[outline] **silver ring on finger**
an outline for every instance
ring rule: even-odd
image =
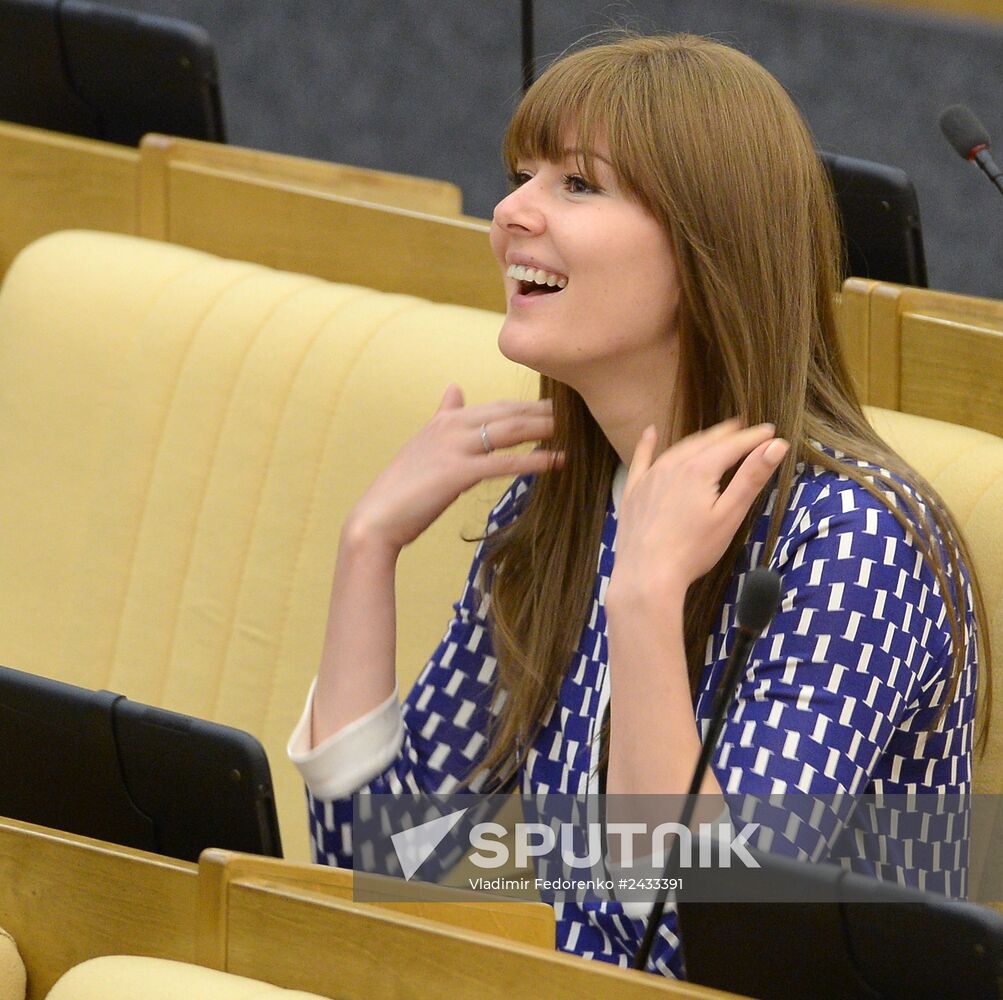
[[[490,440],[487,429],[486,424],[483,422],[480,426],[480,435],[485,453],[489,453],[493,452],[494,448]]]

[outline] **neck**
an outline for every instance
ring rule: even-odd
[[[594,386],[585,386],[577,390],[597,423],[623,463],[629,467],[640,436],[647,426],[654,424],[658,432],[657,455],[673,443],[669,438],[674,402],[673,384],[674,372],[658,373],[655,378],[617,382],[607,380]]]

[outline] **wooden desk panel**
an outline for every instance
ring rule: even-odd
[[[132,234],[137,231],[137,177],[139,153],[135,150],[109,143],[93,141],[8,123],[0,122],[0,276],[5,273],[16,254],[27,244],[48,233],[64,229],[85,228]]]
[[[366,876],[366,904],[353,903],[354,875],[353,871],[321,865],[304,864],[240,853],[211,849],[203,852],[199,862],[201,901],[200,959],[205,966],[225,969],[228,945],[230,892],[235,885],[255,884],[278,891],[307,892],[322,897],[360,905],[365,909],[381,908],[402,915],[413,916],[451,927],[488,934],[519,944],[539,946],[552,952],[555,939],[555,915],[552,907],[544,903],[508,900],[489,895],[418,884],[410,885],[395,879]],[[402,898],[411,890],[421,898],[408,902]],[[376,901],[384,888],[385,899]]]
[[[855,278],[846,280],[836,310],[842,348],[864,404],[925,416],[1003,436],[1003,301],[959,295]]]
[[[868,403],[869,385],[869,348],[870,294],[876,282],[862,278],[848,278],[836,300],[835,313],[841,349],[862,403]]]
[[[156,209],[143,211],[144,234],[221,255],[342,282],[502,312],[505,302],[499,268],[489,247],[487,223],[465,219],[446,219],[234,175],[208,168],[184,164],[172,168],[163,205],[164,221],[159,233],[152,230]]]
[[[266,886],[237,884],[230,890],[227,971],[256,978],[271,977],[287,986],[347,1000],[370,1000],[373,996],[406,997],[410,1000],[507,1000],[523,996],[546,997],[550,1000],[579,1000],[583,997],[616,997],[625,1000],[659,997],[705,1000],[733,995],[648,974],[622,970],[602,962],[503,941],[476,932],[444,927],[427,920],[324,897],[303,889],[298,895]],[[296,960],[305,940],[329,943],[323,960],[307,963]]]
[[[329,194],[442,216],[458,216],[462,210],[462,193],[459,187],[451,182],[305,158],[266,151],[150,133],[143,137],[140,147],[141,171],[161,175],[159,183],[166,184],[166,173],[179,164],[200,165],[228,173],[312,190],[324,194]]]
[[[14,936],[28,972],[29,1000],[41,1000],[63,972],[89,958],[105,955],[131,953],[191,962],[196,960],[197,945],[195,933],[198,902],[198,870],[195,865],[7,819],[0,819],[0,924]]]
[[[900,407],[903,411],[975,428],[1003,437],[1003,329],[995,329],[941,317],[907,313],[901,317],[901,372]]]
[[[381,905],[359,904],[346,897],[348,873],[222,852],[207,852],[199,866],[6,819],[0,819],[0,924],[13,935],[29,973],[29,1000],[41,1000],[63,972],[88,959],[104,955],[133,954],[183,961],[345,1000],[376,996],[449,997],[453,1000],[509,1000],[532,993],[557,1000],[596,996],[636,998],[660,996],[705,1000],[731,995],[556,952],[552,944],[553,913],[542,904],[513,903],[517,933],[501,927],[507,905],[497,899],[480,905],[462,901]],[[494,926],[505,931],[507,939],[482,932]]]

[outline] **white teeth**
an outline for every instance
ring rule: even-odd
[[[568,278],[543,270],[516,264],[512,264],[507,269],[506,276],[519,281],[526,281],[541,285],[563,289],[568,285]]]

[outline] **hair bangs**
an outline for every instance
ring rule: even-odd
[[[629,174],[618,161],[625,144],[617,140],[631,133],[627,123],[631,116],[624,106],[618,80],[622,79],[620,67],[596,60],[593,50],[585,50],[568,57],[551,68],[534,83],[516,110],[505,136],[503,155],[507,168],[513,173],[521,160],[560,162],[572,148],[578,156],[583,171],[594,178],[593,163],[600,145],[609,148],[602,156],[608,157],[619,182]]]

